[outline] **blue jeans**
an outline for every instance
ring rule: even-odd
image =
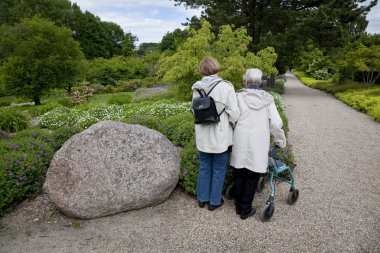
[[[222,192],[226,173],[227,168],[227,164],[229,157],[229,152],[227,151],[219,154],[207,153],[199,151],[199,167],[197,185],[197,199],[202,202],[208,202],[212,205],[221,205]]]

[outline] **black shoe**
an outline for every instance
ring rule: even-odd
[[[210,210],[208,211],[213,211],[220,207],[224,204],[224,200],[222,198],[221,200],[221,204],[217,205],[210,205],[208,209]]]
[[[254,208],[251,209],[253,210],[249,211],[251,212],[245,215],[240,215],[240,218],[243,220],[247,219],[248,217],[252,216],[256,213],[256,209]]]
[[[235,211],[236,209],[236,214],[240,215],[241,213],[240,209],[236,208]]]
[[[206,203],[207,203],[209,202],[204,202],[198,201],[198,204],[200,208],[201,208],[205,207]]]

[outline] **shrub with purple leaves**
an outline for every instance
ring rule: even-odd
[[[48,132],[36,129],[37,130],[26,130],[11,135],[2,131],[0,133],[0,151],[1,155],[0,160],[0,214],[4,213],[5,211],[16,203],[24,199],[42,191],[42,187],[44,182],[46,172],[54,153],[52,146],[53,140]]]

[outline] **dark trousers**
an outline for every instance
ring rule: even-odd
[[[234,192],[236,211],[240,213],[241,215],[245,215],[250,213],[252,209],[252,203],[256,190],[257,184],[261,173],[257,173],[244,168],[238,169],[233,168],[234,182]]]

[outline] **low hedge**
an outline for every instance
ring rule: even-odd
[[[374,118],[375,121],[380,122],[380,86],[375,86],[368,88],[364,88],[362,84],[355,82],[350,81],[345,84],[337,85],[333,84],[331,79],[323,81],[317,80],[313,78],[305,76],[304,72],[293,72],[299,78],[301,82],[310,87],[322,90],[329,93],[334,95],[338,99],[357,110],[365,113]]]

